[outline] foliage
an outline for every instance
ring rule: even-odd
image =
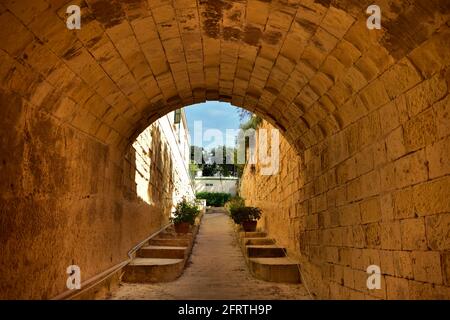
[[[208,206],[221,207],[232,197],[229,193],[213,192],[198,192],[196,195],[197,199],[206,199],[207,204]]]
[[[190,202],[183,198],[176,206],[176,211],[175,209],[174,217],[171,218],[171,221],[175,224],[186,222],[192,225],[195,223],[195,219],[199,213],[200,211],[198,207],[195,203]]]
[[[191,146],[191,159],[198,167],[198,169],[202,170],[202,176],[215,176],[219,175],[224,177],[235,176],[237,175],[237,168],[235,164],[235,155],[238,151],[234,148],[223,146],[219,146],[210,150],[209,152],[203,148],[196,146]],[[201,162],[199,157],[201,156]]]
[[[242,197],[238,196],[234,196],[225,204],[225,208],[227,209],[230,214],[230,215],[234,213],[236,209],[240,208],[245,206],[245,201]]]
[[[244,206],[245,207],[239,207],[233,210],[230,214],[231,217],[236,224],[240,224],[245,221],[252,221],[259,220],[261,217],[262,211],[261,213],[261,208]]]
[[[252,129],[256,130],[262,123],[262,118],[256,115],[253,115],[249,120],[243,123],[241,123],[240,128],[245,131],[246,130]]]
[[[191,178],[194,178],[195,177],[198,170],[200,170],[199,166],[198,165],[194,163],[190,163],[189,166],[189,171]]]
[[[236,108],[237,110],[238,115],[241,122],[249,118],[253,115],[253,113],[245,109],[240,108]]]

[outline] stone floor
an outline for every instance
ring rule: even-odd
[[[235,237],[231,220],[224,213],[211,213],[204,216],[188,266],[181,277],[174,282],[153,284],[123,284],[112,295],[111,299],[275,299],[310,299],[303,285],[271,283],[259,280],[252,277],[247,268],[246,264]]]

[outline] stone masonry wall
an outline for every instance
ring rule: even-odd
[[[347,124],[343,130],[307,149],[300,156],[282,137],[280,149],[280,173],[273,176],[260,176],[258,164],[254,174],[247,165],[241,184],[241,195],[247,199],[247,204],[261,207],[265,213],[259,225],[280,243],[288,248],[289,254],[299,259],[306,284],[317,298],[362,299],[450,299],[450,161],[450,97],[449,93],[450,69],[433,68],[433,59],[414,64],[406,58],[400,64],[387,71],[386,75],[353,100],[349,108],[365,108],[368,115],[355,119],[344,119]],[[382,289],[368,291],[366,268],[373,264],[380,266],[382,274]],[[433,53],[416,52],[416,57]],[[263,127],[271,127],[266,122]]]
[[[26,98],[0,90],[0,253],[0,299],[49,299],[66,290],[66,268],[73,263],[81,268],[82,282],[127,259],[127,252],[136,244],[168,221],[170,207],[162,205],[167,196],[163,189],[169,176],[163,169],[162,153],[157,148],[153,160],[155,164],[153,176],[159,180],[154,190],[155,205],[150,206],[133,195],[134,171],[120,153],[87,135],[43,113],[39,113],[27,102]],[[166,172],[172,169],[167,165]]]

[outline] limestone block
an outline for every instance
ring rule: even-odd
[[[443,214],[439,214],[425,217],[425,221],[427,238],[428,247],[434,250],[450,250],[450,238],[449,234],[450,226],[450,213]]]
[[[398,189],[404,187],[421,182],[426,181],[428,177],[428,169],[427,171],[425,152],[422,150],[406,156],[400,159],[395,162],[395,171],[396,185]]]
[[[419,83],[422,79],[419,73],[408,59],[401,59],[398,63],[388,70],[386,72],[380,79],[386,84],[386,90],[390,98],[393,99],[414,86]]]
[[[0,15],[0,25],[5,27],[0,28],[0,39],[2,39],[0,46],[0,48],[4,50],[13,56],[19,55],[25,48],[33,39],[33,35],[25,27],[14,15],[7,11]],[[16,32],[11,32],[12,29]]]
[[[450,135],[450,95],[447,95],[447,97],[435,104],[433,107],[436,117],[436,122],[437,132],[438,138],[440,138]]]
[[[364,201],[360,203],[361,221],[364,224],[378,222],[381,218],[380,202],[378,197],[377,197]]]
[[[380,229],[381,247],[382,249],[399,250],[401,249],[401,232],[400,223],[397,221],[393,221],[391,222],[384,222],[380,223]]]
[[[450,136],[434,144],[427,147],[426,150],[426,155],[428,163],[429,169],[429,175],[430,179],[445,175],[450,173]]]
[[[331,6],[327,12],[323,20],[322,19],[321,27],[338,38],[342,38],[350,27],[354,21],[354,18],[342,10],[335,8]]]
[[[397,127],[397,129],[396,129],[389,134],[386,139],[387,158],[391,161],[395,160],[401,157],[406,154],[406,149],[404,139],[404,135],[403,128],[401,127]]]
[[[386,286],[387,298],[391,300],[405,300],[410,299],[409,292],[409,281],[406,279],[387,276],[386,279]]]
[[[412,261],[411,253],[407,251],[394,251],[393,254],[393,259],[395,274],[396,277],[399,277],[411,279],[413,278],[413,274]]]
[[[414,218],[412,219],[407,219],[401,220],[401,226],[402,248],[404,250],[427,250],[426,236],[425,229],[425,223],[424,218]]]
[[[448,191],[450,187],[450,177],[447,176],[443,178],[418,185],[413,187],[413,199],[415,212],[420,216],[432,215],[439,213],[450,212],[450,198],[448,195]]]
[[[443,280],[442,276],[440,258],[440,253],[433,251],[412,251],[412,263],[414,275],[414,280],[437,284],[442,284]]]
[[[432,143],[436,140],[437,132],[436,122],[434,114],[433,109],[429,108],[429,109],[423,112],[413,118],[409,121],[404,124],[404,140],[406,151],[409,152],[417,150],[427,145]]]

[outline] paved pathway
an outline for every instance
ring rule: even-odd
[[[112,294],[112,299],[250,299],[308,299],[309,297],[303,285],[299,284],[282,284],[263,281],[253,278],[249,272],[240,249],[236,240],[231,221],[224,213],[212,213],[204,215],[188,265],[182,276],[173,282],[152,284],[123,284]]]

